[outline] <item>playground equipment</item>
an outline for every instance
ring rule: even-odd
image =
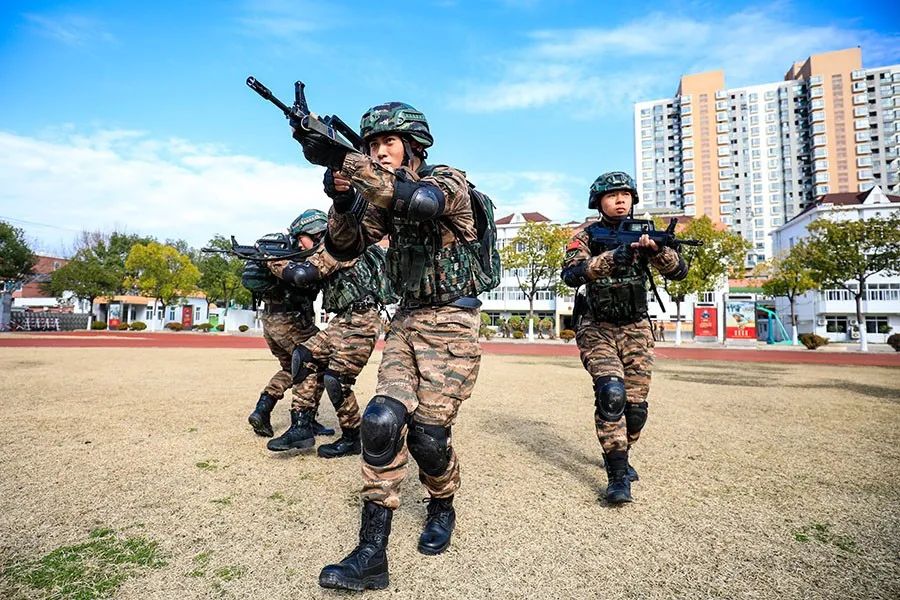
[[[776,312],[765,307],[758,305],[757,304],[756,309],[767,314],[767,338],[766,342],[768,345],[779,344],[791,345],[792,343],[791,337],[789,336]],[[782,335],[782,339],[778,341],[775,340],[775,329],[772,321],[777,322],[777,323]]]

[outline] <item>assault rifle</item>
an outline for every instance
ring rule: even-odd
[[[247,85],[263,98],[269,101],[281,110],[292,126],[302,136],[304,132],[316,132],[326,137],[335,143],[354,151],[365,151],[365,144],[362,138],[350,127],[336,115],[326,116],[321,117],[310,111],[305,96],[305,84],[301,81],[295,81],[295,101],[290,108],[280,100],[264,85],[251,76],[246,79]]]
[[[623,219],[616,229],[607,228],[599,223],[595,223],[588,227],[586,231],[590,237],[591,253],[595,255],[607,250],[611,250],[623,244],[628,245],[637,242],[643,235],[647,235],[660,248],[669,247],[677,251],[683,246],[702,246],[703,242],[699,240],[680,239],[675,236],[676,218],[672,218],[665,230],[656,230],[653,220],[635,219]]]
[[[283,233],[264,234],[254,245],[242,245],[237,242],[235,236],[231,236],[231,248],[226,249],[205,247],[200,250],[204,253],[220,253],[232,255],[242,259],[262,263],[280,260],[287,260],[297,258],[306,258],[312,254],[312,250],[297,250],[292,244],[288,235]]]
[[[684,246],[698,247],[703,245],[702,240],[682,239],[676,237],[675,230],[677,219],[673,217],[665,230],[656,230],[653,220],[635,219],[624,219],[620,221],[615,229],[608,228],[598,222],[591,225],[585,230],[589,237],[589,243],[591,254],[595,256],[605,251],[612,250],[622,245],[628,246],[639,241],[642,236],[646,235],[655,242],[658,248],[668,247],[678,251]],[[649,280],[652,291],[662,311],[666,310],[659,294],[645,255],[639,252],[638,261],[643,272]]]

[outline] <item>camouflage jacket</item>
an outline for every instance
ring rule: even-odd
[[[389,236],[388,273],[402,304],[409,306],[443,304],[462,296],[474,294],[469,252],[464,250],[448,223],[452,224],[466,241],[476,240],[477,236],[465,174],[448,166],[421,166],[419,174],[404,168],[404,175],[411,180],[428,182],[440,188],[445,197],[445,210],[439,218],[422,222],[405,221],[381,206],[390,205],[394,194],[395,177],[374,166],[374,159],[359,153],[349,153],[345,159],[342,172],[350,178],[355,188],[366,201],[361,209],[342,213],[330,210],[326,245],[337,257],[346,258],[359,256],[367,246]]]

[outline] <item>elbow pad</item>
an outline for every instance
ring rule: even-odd
[[[562,278],[566,285],[576,288],[588,282],[587,272],[588,262],[589,261],[585,260],[573,266],[564,268],[562,272]]]
[[[289,262],[282,272],[282,279],[295,286],[307,286],[321,278],[318,268],[308,262],[300,263]]]
[[[675,269],[666,276],[666,278],[674,281],[678,281],[682,280],[687,276],[688,272],[688,267],[683,258],[679,257],[679,262]]]
[[[395,183],[393,202],[393,211],[399,215],[414,221],[424,221],[434,219],[442,215],[445,209],[445,195],[437,186],[429,183],[413,182],[398,178]]]

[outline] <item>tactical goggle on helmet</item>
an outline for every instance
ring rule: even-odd
[[[597,209],[599,206],[599,199],[606,193],[621,190],[626,190],[630,192],[633,199],[632,206],[636,205],[639,200],[636,184],[632,177],[626,173],[621,171],[615,171],[602,174],[594,181],[590,188],[589,195],[589,209]]]
[[[289,228],[289,233],[293,239],[300,234],[305,234],[311,237],[318,238],[327,228],[328,219],[326,213],[317,209],[307,209],[292,222]]]
[[[432,146],[434,141],[424,114],[407,104],[399,102],[390,102],[372,107],[362,116],[360,123],[360,136],[368,142],[371,137],[391,133],[405,135],[419,143],[425,148]]]

